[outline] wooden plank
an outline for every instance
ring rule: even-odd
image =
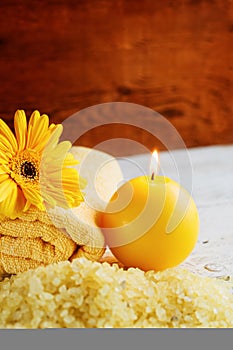
[[[208,1],[204,0],[196,1],[187,0],[169,1],[136,0],[122,1],[92,0],[80,1],[50,0],[45,2],[24,0],[1,0],[0,8],[0,116],[11,122],[14,111],[18,108],[26,109],[28,113],[36,108],[52,117],[52,121],[61,121],[82,108],[103,102],[118,101],[138,103],[152,108],[163,114],[177,129],[188,146],[206,145],[233,142],[232,112],[233,53],[232,49],[233,27],[233,2],[220,0]],[[89,147],[99,141],[99,132],[86,134],[78,143]],[[135,135],[139,143],[144,143],[146,138],[142,130],[136,130]],[[131,133],[126,126],[122,137]],[[122,152],[119,145],[115,145],[115,152]],[[108,128],[107,135],[112,130]]]

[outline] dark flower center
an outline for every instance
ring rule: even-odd
[[[20,167],[20,174],[25,177],[29,179],[34,179],[37,175],[36,167],[35,166],[32,162],[28,161],[26,161],[22,163]]]

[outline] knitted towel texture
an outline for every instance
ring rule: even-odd
[[[114,158],[104,153],[83,147],[74,147],[72,151],[80,163],[77,167],[82,177],[87,179],[87,186],[85,200],[79,207],[67,210],[57,207],[46,212],[39,211],[34,206],[14,220],[5,218],[0,221],[0,277],[9,274],[14,274],[38,267],[65,260],[72,260],[79,257],[85,257],[94,261],[99,260],[105,251],[105,247],[104,238],[101,231],[96,225],[95,221],[98,210],[102,210],[109,199],[116,189],[116,184],[122,180],[121,170]],[[107,162],[107,166],[101,166]],[[94,183],[95,191],[93,191],[93,184]]]
[[[54,226],[46,212],[42,212],[36,209],[30,209],[27,213],[14,220],[6,219],[2,220],[0,226],[0,242],[1,264],[5,273],[13,274],[33,268],[35,268],[40,265],[47,265],[56,262],[69,259],[75,251],[77,247],[76,243],[59,229]]]

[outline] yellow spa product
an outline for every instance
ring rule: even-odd
[[[45,266],[52,263],[84,256],[91,260],[98,260],[103,254],[105,250],[104,238],[102,232],[96,225],[96,210],[101,210],[115,191],[117,184],[122,178],[119,166],[114,158],[102,152],[83,147],[75,147],[71,149],[71,144],[67,141],[58,143],[62,130],[62,125],[49,124],[48,116],[42,115],[35,111],[27,124],[26,117],[24,111],[17,111],[15,115],[15,136],[4,121],[0,119],[0,261],[0,276],[22,272],[41,265]],[[94,192],[91,186],[95,186]],[[91,181],[90,186],[87,181]]]
[[[176,182],[166,177],[160,176],[156,176],[153,180],[148,176],[142,176],[131,180],[120,187],[111,199],[105,211],[99,214],[98,219],[98,223],[104,234],[107,244],[116,258],[126,267],[138,267],[146,271],[152,269],[157,271],[178,265],[190,254],[194,247],[197,240],[199,228],[199,220],[196,206],[192,198],[188,192]]]
[[[199,327],[206,328],[233,327],[233,296],[231,292],[232,283],[200,276],[179,268],[173,268],[157,273],[153,271],[146,272],[133,268],[124,270],[116,265],[111,266],[107,263],[92,262],[84,258],[74,260],[71,264],[67,261],[38,268],[6,279],[0,283],[0,328],[110,328],[149,328],[153,327],[190,328]]]
[[[0,221],[0,259],[3,270],[2,273],[14,274],[31,269],[36,268],[37,266],[50,264],[52,263],[69,259],[78,248],[75,242],[61,231],[60,229],[56,228],[46,212],[31,208],[27,212],[14,220],[7,218]]]
[[[110,199],[116,188],[116,184],[122,180],[122,175],[116,160],[111,156],[103,152],[84,147],[73,147],[71,151],[75,159],[79,159],[79,163],[76,167],[88,181],[85,190],[85,201],[81,203],[78,207],[67,209],[58,207],[52,208],[46,212],[40,210],[36,208],[32,208],[18,218],[13,220],[8,218],[0,221],[0,274],[13,273],[25,271],[31,268],[63,260],[72,260],[78,257],[85,257],[93,261],[97,260],[105,253],[105,244],[103,235],[100,229],[96,224],[97,208],[102,209]],[[89,183],[96,188],[95,192],[89,189]],[[23,243],[23,241],[27,241],[26,247]],[[1,272],[1,263],[3,267]]]

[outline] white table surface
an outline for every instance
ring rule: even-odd
[[[200,229],[199,238],[196,247],[192,253],[181,266],[183,266],[199,274],[214,277],[220,277],[233,276],[233,145],[227,146],[215,146],[172,151],[171,153],[165,152],[160,152],[160,173],[165,175],[178,181],[192,193],[198,208],[200,219]],[[144,174],[148,174],[150,159],[150,153],[143,155],[138,155],[124,158],[119,160],[123,171],[124,177],[128,179]]]

